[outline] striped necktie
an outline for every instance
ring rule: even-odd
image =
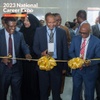
[[[80,55],[81,53],[81,58],[84,59],[85,49],[86,43],[86,39],[85,37],[81,46]]]

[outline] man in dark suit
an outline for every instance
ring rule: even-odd
[[[97,24],[92,26],[92,31],[93,35],[99,38],[100,40],[100,13],[99,11],[98,22]],[[99,70],[98,68],[99,72],[96,84],[96,95],[97,95],[96,99],[99,100],[100,100],[100,62],[99,65]]]
[[[15,31],[16,27],[16,19],[11,17],[12,18],[5,18],[5,25],[6,25],[4,29],[0,30],[0,56],[5,56],[9,55],[9,52],[12,56],[12,58],[17,58],[21,57],[21,52],[23,51],[24,55],[25,53],[25,58],[30,59],[28,58],[32,58],[31,57],[28,47],[25,42],[23,37],[22,33]],[[14,60],[10,60],[7,58],[0,58],[0,100],[7,100],[7,94],[9,86],[11,86],[12,98],[12,100],[21,100],[20,93],[21,79],[22,73],[22,69],[20,61]]]
[[[99,29],[100,25],[100,22],[98,23],[97,24],[92,26],[92,31],[93,35],[94,35],[100,39],[100,27]],[[100,19],[99,18],[99,20],[100,20]]]
[[[94,35],[100,39],[100,11],[99,14],[98,19],[98,23],[96,23],[96,24],[92,26],[92,31],[93,35]]]
[[[68,58],[68,52],[67,39],[65,31],[59,28],[56,28],[55,25],[55,18],[53,14],[49,13],[48,12],[45,16],[46,24],[46,26],[41,27],[37,29],[34,37],[34,44],[33,48],[35,53],[37,54],[40,59],[41,56],[45,56],[49,54],[48,53],[54,58],[58,60],[62,59],[63,61],[63,59],[67,60]],[[62,70],[64,74],[65,73],[67,68],[67,63],[57,63],[57,66],[51,70],[49,71],[45,71],[41,70],[38,68],[39,81],[40,91],[40,100],[48,100],[48,95],[49,91],[48,90],[50,86],[52,91],[53,100],[61,100],[60,95],[61,82]],[[51,30],[53,33],[52,37],[50,37]],[[53,40],[53,43],[49,43],[49,42]],[[53,45],[51,46],[51,48],[49,44]],[[53,48],[52,50],[50,49]]]
[[[84,23],[80,28],[80,35],[74,37],[71,43],[69,51],[69,55],[71,58],[80,57],[84,59],[87,59],[100,58],[100,40],[94,36],[90,34],[90,25],[88,23]],[[94,93],[95,85],[98,74],[98,65],[99,61],[91,61],[91,63],[86,64],[85,62],[81,69],[76,69],[72,70],[73,84],[73,89],[72,100],[80,100],[80,96],[82,85],[83,81],[84,82],[85,92],[85,100],[94,100]],[[85,45],[83,47],[83,41]],[[82,52],[84,49],[84,53]]]
[[[77,27],[76,35],[77,35],[81,34],[79,32],[80,28],[83,23],[88,23],[87,18],[87,14],[85,10],[79,10],[76,15],[77,19],[77,23],[80,25]]]

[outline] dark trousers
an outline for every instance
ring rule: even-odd
[[[23,61],[22,65],[23,69],[22,83],[21,88],[21,94],[22,100],[40,100],[39,97],[40,99],[39,89],[38,74],[37,75],[36,64],[38,63],[35,62]]]
[[[11,91],[12,93],[11,92],[12,96],[12,100],[21,100],[20,92],[21,82],[21,75],[22,75],[20,71],[19,73],[18,65],[16,64],[11,67],[13,68],[9,68],[7,65],[1,64],[0,68],[1,67],[0,69],[2,69],[2,73],[0,75],[0,100],[7,100],[7,94],[9,86],[11,86]]]
[[[100,100],[100,63],[99,65],[98,72],[99,70],[98,77],[96,83],[96,90],[97,100]]]
[[[80,94],[82,90],[82,85],[84,81],[85,95],[85,100],[94,100],[94,92],[96,80],[97,79],[98,69],[95,65],[92,69],[92,67],[84,68],[81,70],[80,69],[74,70],[74,73],[72,70],[73,82],[73,87],[72,100],[80,100]]]
[[[48,100],[49,88],[50,87],[52,91],[52,94],[53,100],[61,100],[60,96],[61,82],[61,72],[55,68],[50,71],[41,71],[39,70],[38,72],[39,76],[39,80],[40,94],[40,100]]]

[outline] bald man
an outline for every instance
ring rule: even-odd
[[[83,59],[87,59],[100,58],[100,40],[96,37],[90,34],[90,25],[88,23],[84,23],[80,28],[80,35],[75,36],[72,41],[69,49],[69,56],[72,58],[81,57]],[[85,100],[94,100],[94,93],[95,85],[98,73],[98,63],[100,63],[99,61],[92,61],[88,64],[85,64],[85,62],[81,69],[76,69],[72,70],[73,83],[73,87],[72,100],[80,100],[80,95],[82,87],[82,83],[84,83],[85,91]],[[84,47],[83,45],[84,43]],[[82,52],[83,51],[85,52]]]

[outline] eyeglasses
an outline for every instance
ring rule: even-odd
[[[86,34],[88,33],[82,32],[78,32],[81,34]]]

